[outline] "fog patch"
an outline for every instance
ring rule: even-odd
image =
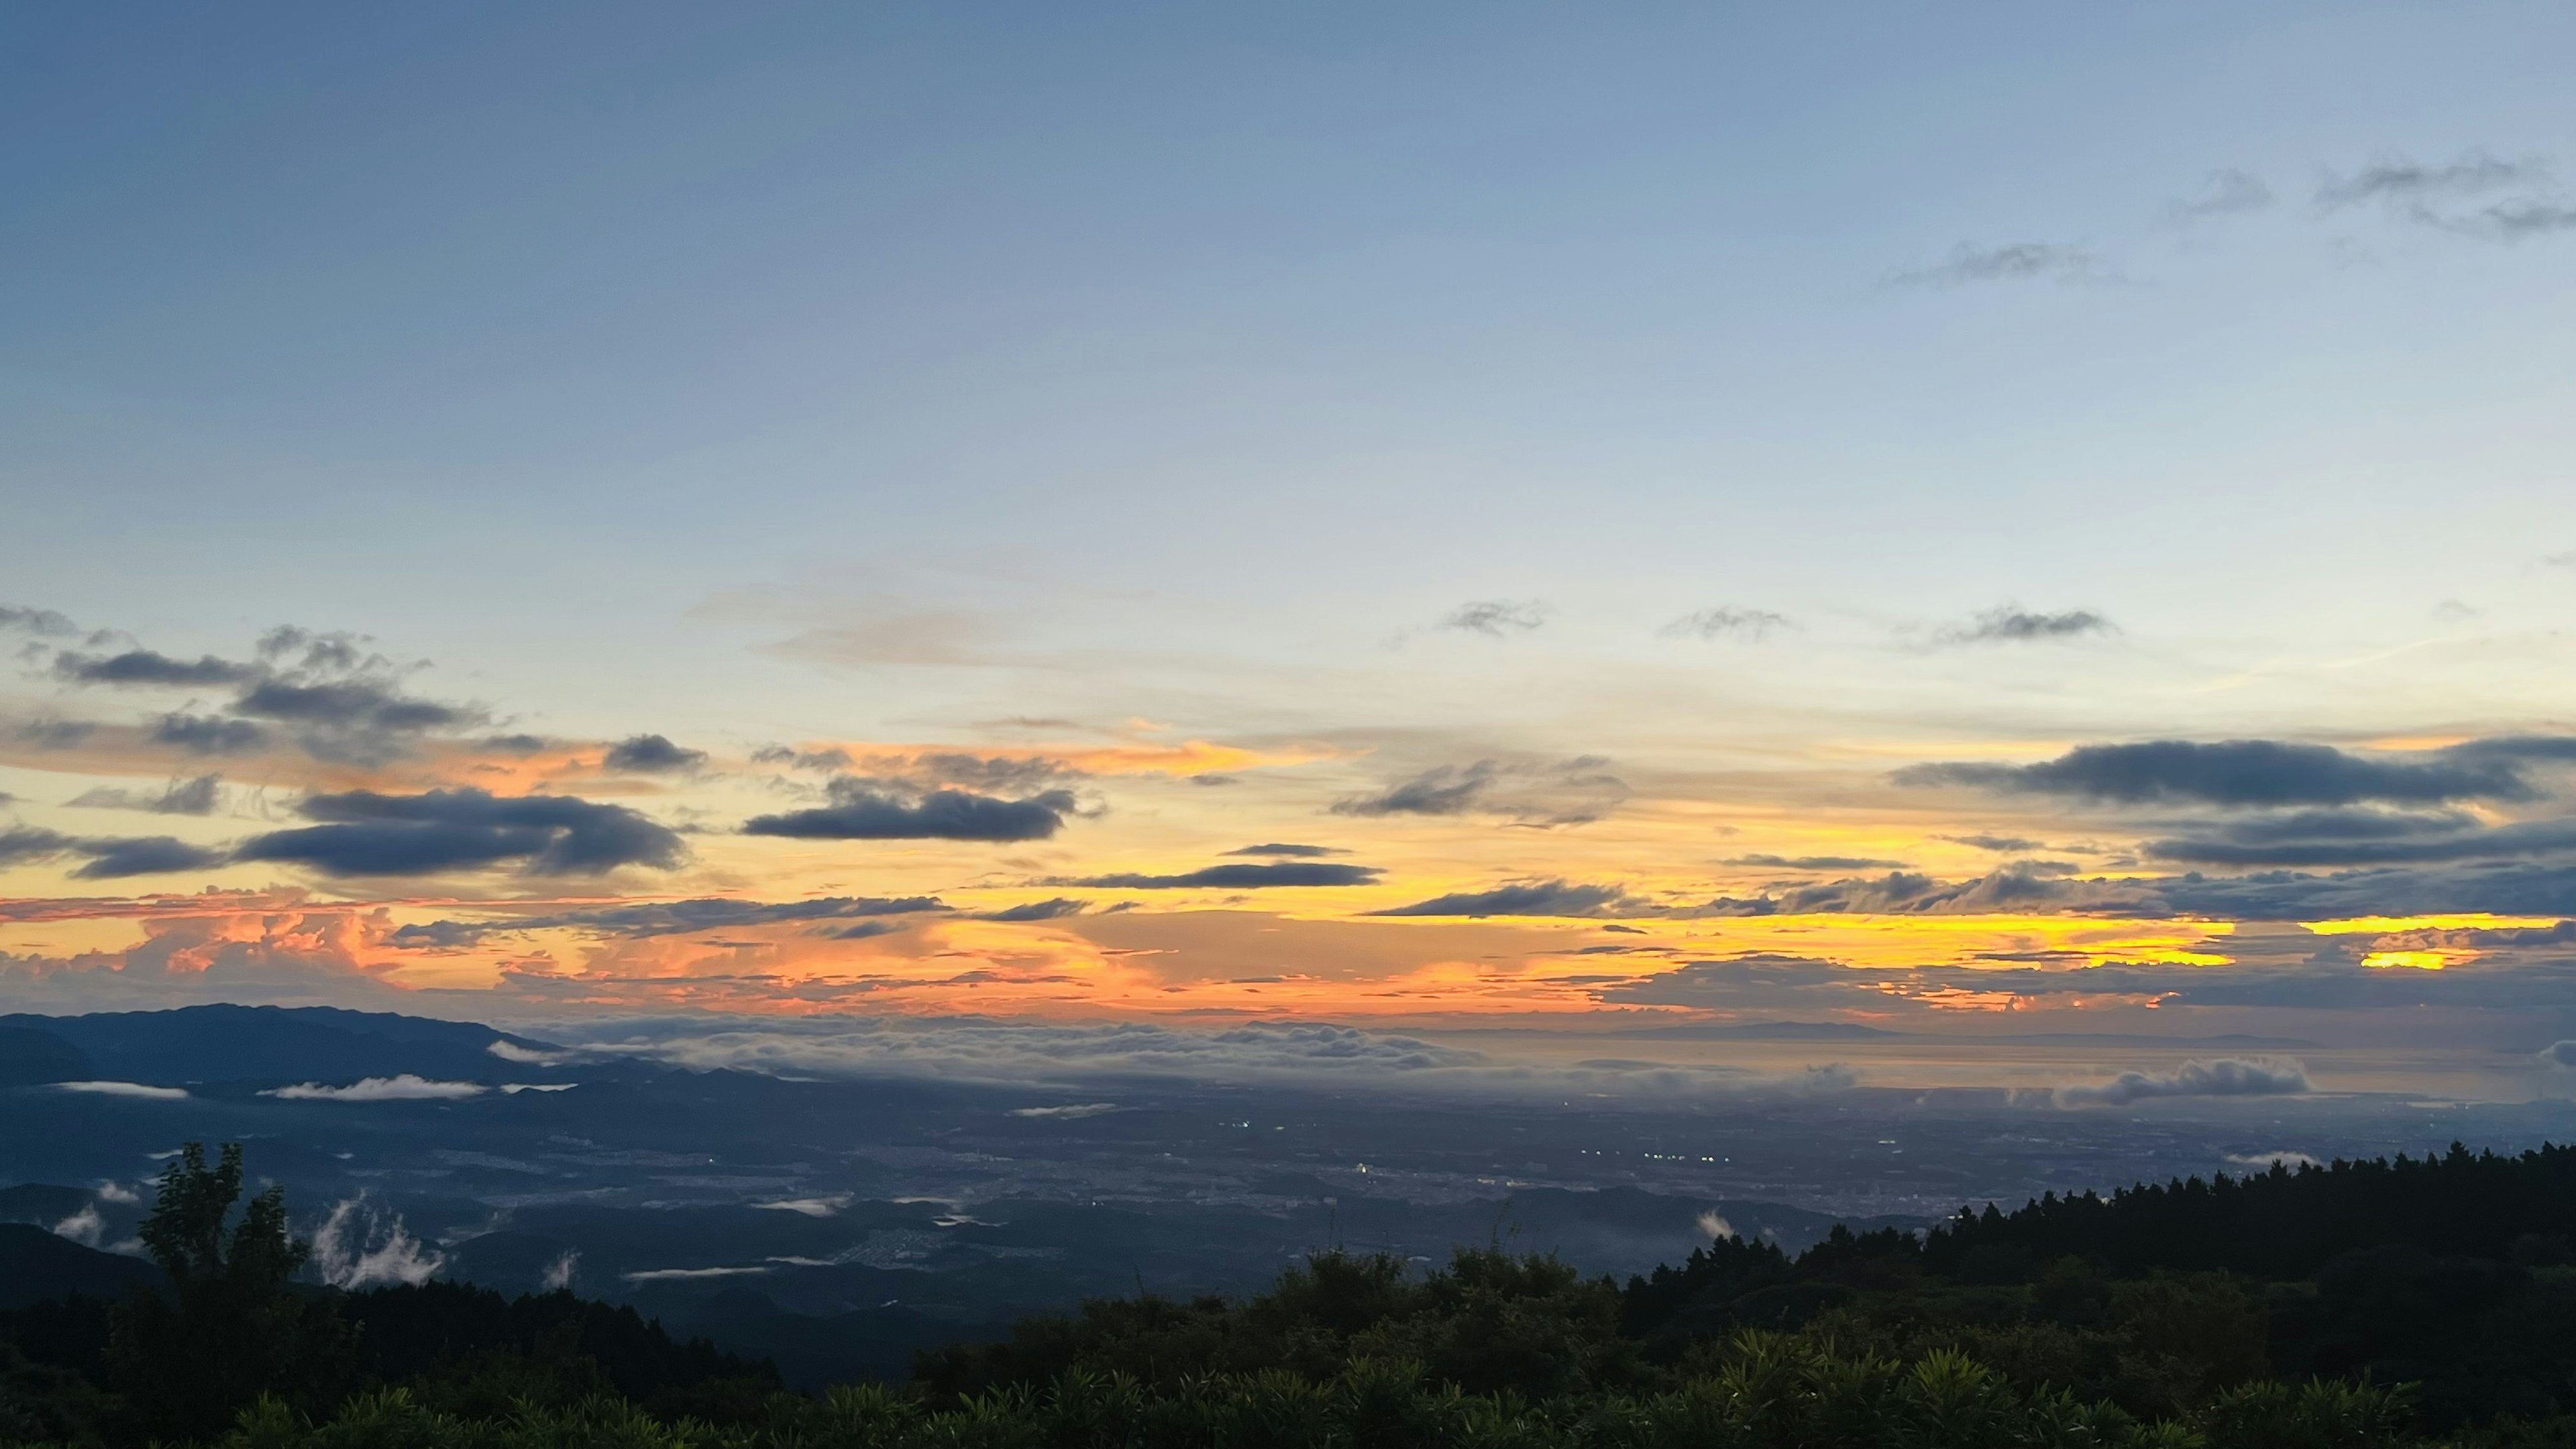
[[[257,1095],[285,1100],[319,1100],[364,1102],[461,1100],[485,1094],[490,1088],[471,1082],[430,1080],[407,1072],[388,1077],[368,1077],[343,1087],[310,1082],[264,1090]]]
[[[2285,1058],[2219,1058],[2188,1061],[2171,1073],[2124,1072],[2108,1083],[2065,1086],[2057,1089],[2056,1098],[2063,1105],[2126,1105],[2140,1100],[2171,1097],[2223,1097],[2297,1095],[2314,1091],[2303,1063]]]
[[[526,1065],[556,1065],[570,1060],[577,1054],[566,1052],[542,1050],[521,1046],[506,1040],[496,1039],[485,1047],[488,1054],[505,1061]]]
[[[2224,1160],[2231,1164],[2267,1170],[2276,1165],[2296,1170],[2323,1166],[2319,1159],[2307,1153],[2290,1150],[2278,1150],[2265,1153],[2228,1154]]]
[[[94,1202],[52,1225],[51,1231],[56,1235],[92,1248],[100,1246],[105,1224]]]
[[[183,1100],[191,1096],[185,1089],[129,1082],[100,1080],[52,1083],[56,1090],[79,1093],[153,1100]]]
[[[312,1262],[318,1275],[330,1286],[346,1290],[392,1285],[419,1286],[434,1276],[446,1262],[445,1256],[412,1237],[400,1213],[387,1220],[363,1194],[337,1202],[312,1239]]]
[[[853,1202],[852,1194],[843,1193],[822,1197],[783,1200],[752,1204],[757,1209],[793,1212],[807,1217],[821,1218],[830,1217]]]

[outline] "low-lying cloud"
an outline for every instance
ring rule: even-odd
[[[258,1095],[294,1101],[388,1102],[399,1101],[446,1101],[461,1100],[486,1094],[491,1088],[474,1082],[431,1080],[408,1072],[386,1077],[369,1077],[341,1087],[309,1082],[264,1090]]]
[[[2304,1064],[2294,1060],[2269,1058],[2219,1058],[2188,1061],[2171,1073],[2124,1072],[2108,1083],[2065,1086],[2057,1089],[2056,1098],[2065,1105],[2126,1105],[2140,1100],[2181,1097],[2209,1098],[2296,1095],[2314,1091]]]

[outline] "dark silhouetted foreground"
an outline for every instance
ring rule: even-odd
[[[786,1393],[774,1369],[670,1337],[632,1312],[557,1294],[515,1299],[448,1283],[345,1295],[295,1282],[304,1253],[274,1192],[243,1204],[239,1148],[211,1164],[192,1146],[167,1169],[142,1237],[159,1275],[113,1299],[75,1295],[0,1314],[0,1444],[222,1443],[244,1449],[502,1446],[1389,1446],[2203,1446],[2207,1449],[2349,1449],[2448,1442],[2488,1449],[2576,1445],[2576,1150],[2393,1160],[2169,1184],[1966,1215],[1926,1235],[1841,1232],[1794,1260],[1769,1245],[1725,1239],[1623,1287],[1546,1256],[1470,1247],[1429,1273],[1390,1257],[1321,1252],[1251,1300],[1116,1299],[1022,1322],[1007,1341],[925,1352],[910,1384],[856,1383],[813,1397]]]

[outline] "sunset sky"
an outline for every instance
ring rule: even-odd
[[[2557,5],[1070,7],[57,8],[1,19],[0,434],[0,1009],[70,1011],[236,999],[564,1022],[642,1014],[988,1016],[1220,1029],[1253,1017],[1409,1029],[1840,1021],[1957,1037],[1962,1072],[1996,1033],[2246,1034],[2511,1062],[2523,1094],[2567,1091],[2533,1055],[2576,1026],[2576,91],[2576,13]]]

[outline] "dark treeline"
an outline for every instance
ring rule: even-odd
[[[210,1167],[193,1147],[169,1167],[143,1238],[163,1276],[119,1300],[67,1298],[0,1316],[0,1445],[222,1442],[244,1449],[472,1444],[1009,1445],[1850,1445],[2479,1446],[2576,1446],[2576,1150],[2448,1155],[2186,1181],[1965,1214],[1925,1235],[1841,1231],[1795,1259],[1764,1243],[1725,1239],[1624,1285],[1492,1242],[1423,1273],[1392,1257],[1321,1251],[1251,1299],[1108,1299],[1018,1323],[1009,1339],[924,1352],[910,1381],[789,1395],[772,1369],[670,1337],[632,1312],[557,1294],[516,1299],[447,1283],[344,1295],[294,1282],[303,1254],[273,1193],[242,1203],[238,1148]]]

